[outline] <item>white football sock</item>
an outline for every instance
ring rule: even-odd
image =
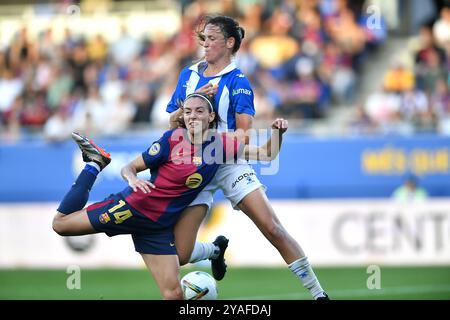
[[[302,283],[304,287],[308,289],[312,295],[314,299],[325,296],[325,293],[320,284],[313,270],[308,261],[307,257],[303,257],[295,261],[288,265],[289,269],[297,276]]]
[[[189,263],[193,263],[204,260],[216,258],[220,252],[220,249],[212,243],[209,243],[195,242],[194,248],[190,258]]]

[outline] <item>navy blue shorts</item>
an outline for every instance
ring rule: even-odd
[[[170,255],[177,254],[174,239],[173,228],[162,228],[147,217],[134,209],[128,204],[120,194],[113,194],[100,202],[94,203],[86,208],[89,219],[94,229],[99,232],[103,232],[109,236],[113,236],[123,234],[131,234],[134,242],[135,249],[138,253],[161,255]]]

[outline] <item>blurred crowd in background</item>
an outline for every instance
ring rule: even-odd
[[[202,57],[194,31],[201,17],[211,13],[224,14],[236,18],[246,31],[245,38],[236,57],[237,64],[253,85],[257,120],[268,120],[280,115],[289,119],[324,119],[335,106],[351,106],[357,115],[348,124],[351,133],[369,133],[392,128],[404,133],[420,131],[436,132],[447,123],[445,119],[450,117],[449,75],[450,65],[450,9],[444,7],[435,21],[422,27],[414,37],[410,51],[414,63],[409,64],[400,59],[392,65],[378,91],[371,94],[362,102],[356,99],[360,75],[364,72],[364,65],[374,52],[381,49],[388,36],[388,30],[383,16],[373,22],[366,1],[334,0],[313,0],[251,1],[246,10],[241,10],[238,0],[217,1],[212,12],[208,1],[183,1],[179,3],[180,29],[172,36],[138,37],[129,32],[126,22],[120,25],[121,35],[113,41],[107,41],[107,37],[94,31],[90,35],[76,34],[66,27],[63,41],[55,41],[51,27],[41,31],[37,37],[30,37],[30,31],[25,26],[19,29],[11,41],[0,48],[0,137],[12,141],[31,135],[41,135],[49,141],[66,140],[74,130],[91,135],[119,136],[131,128],[142,127],[167,128],[168,116],[165,109],[177,82],[178,75],[182,68]]]
[[[378,91],[371,93],[367,98],[363,105],[356,106],[358,115],[354,124],[356,128],[361,127],[363,131],[403,133],[401,134],[434,133],[450,134],[450,94],[449,90],[450,78],[450,7],[443,6],[437,20],[421,25],[419,33],[410,39],[406,59],[397,58],[392,61],[390,69],[386,73]]]

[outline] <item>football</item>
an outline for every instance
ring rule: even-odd
[[[217,284],[215,280],[211,275],[206,272],[200,271],[194,271],[185,275],[181,280],[181,285],[183,292],[185,300],[216,300],[218,296]]]

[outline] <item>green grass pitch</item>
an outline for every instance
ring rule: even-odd
[[[85,299],[89,300],[110,299],[137,299],[160,299],[159,292],[150,274],[144,269],[81,269],[81,289],[68,290],[66,286],[67,279],[70,275],[64,270],[54,270],[0,269],[0,300],[11,299],[42,299],[46,300],[59,299],[68,300]],[[367,280],[370,275],[364,267],[326,268],[316,268],[315,272],[332,299],[360,300],[379,299],[389,300],[394,299],[450,299],[450,266],[441,267],[381,267],[381,289],[367,289]],[[245,268],[229,267],[226,277],[218,283],[219,299],[242,300],[276,300],[311,299],[309,293],[302,287],[297,279],[285,268]],[[182,275],[194,270],[210,271],[200,267],[182,268]]]

